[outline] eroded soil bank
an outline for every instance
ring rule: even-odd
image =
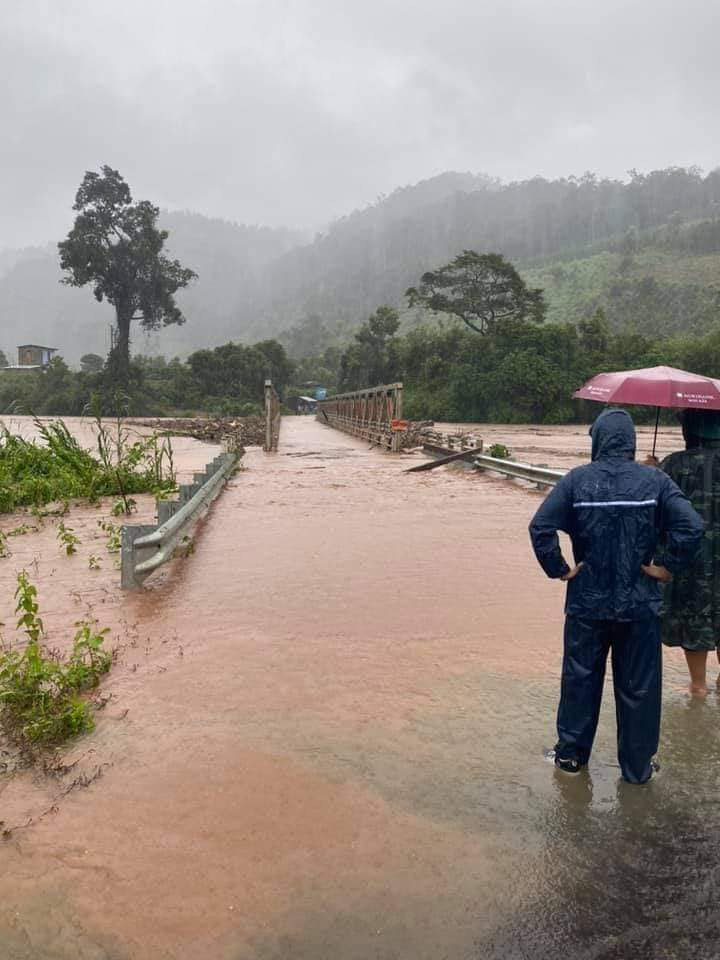
[[[612,697],[607,697],[590,774],[567,782],[542,757],[552,742],[560,660],[561,588],[543,578],[530,553],[525,528],[542,495],[518,483],[456,468],[405,476],[413,457],[385,455],[307,418],[284,419],[278,455],[248,450],[245,465],[202,523],[193,555],[173,564],[141,594],[121,595],[109,564],[91,581],[80,557],[64,558],[48,530],[15,538],[20,553],[0,562],[0,619],[12,624],[10,596],[16,568],[37,558],[41,599],[49,627],[58,641],[79,611],[92,612],[123,644],[120,661],[102,689],[114,698],[99,715],[98,730],[65,752],[57,779],[26,772],[0,778],[0,817],[12,831],[0,850],[0,956],[12,958],[141,958],[411,960],[540,957],[715,957],[718,770],[717,695],[702,703],[685,697],[683,664],[677,656],[666,657],[662,777],[646,788],[623,788],[615,760]],[[589,445],[581,428],[480,428],[487,441],[504,441],[519,458],[566,468],[584,457]],[[662,431],[662,449],[675,447],[678,432]],[[188,455],[209,459],[216,453],[204,445]],[[71,516],[82,531],[85,507]]]

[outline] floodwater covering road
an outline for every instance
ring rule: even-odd
[[[119,596],[115,574],[70,603],[68,569],[50,537],[40,531],[40,600],[56,637],[76,605],[89,607],[123,645],[119,662],[102,688],[114,697],[99,717],[98,730],[66,752],[58,780],[24,772],[0,778],[0,818],[12,832],[0,849],[0,957],[12,960],[411,960],[709,958],[720,952],[717,906],[720,750],[717,733],[720,698],[688,699],[681,656],[666,656],[660,777],[645,788],[619,782],[611,690],[607,691],[596,748],[587,774],[565,779],[542,756],[553,742],[561,656],[562,586],[544,579],[531,554],[525,528],[542,495],[522,484],[460,468],[406,476],[412,457],[386,455],[308,418],[286,418],[276,455],[249,450],[244,465],[202,523],[193,555],[174,563],[144,592]],[[582,428],[481,428],[485,439],[505,441],[519,458],[565,468],[583,459],[589,444]],[[12,624],[11,593],[16,566],[32,561],[30,534],[10,559],[0,561],[0,618]],[[662,450],[679,445],[678,431],[662,431]]]

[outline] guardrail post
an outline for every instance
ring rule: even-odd
[[[171,516],[175,513],[178,507],[178,501],[170,500],[158,500],[156,503],[156,510],[158,522],[158,525],[161,525],[169,520]]]
[[[136,560],[134,546],[136,540],[152,532],[157,528],[153,525],[140,524],[136,525],[124,525],[122,529],[121,550],[121,589],[131,589],[140,587],[142,583],[135,578],[135,564]]]
[[[175,550],[181,541],[182,534],[196,518],[200,510],[208,505],[218,494],[227,478],[231,476],[238,460],[237,453],[226,453],[208,465],[205,473],[195,475],[196,483],[180,485],[178,499],[173,501],[163,500],[157,502],[158,525],[124,525],[122,529],[121,552],[121,585],[123,589],[136,589],[142,586],[144,579],[172,557]]]

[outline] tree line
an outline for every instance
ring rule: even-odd
[[[337,383],[341,391],[402,379],[406,389],[406,415],[414,419],[428,418],[455,421],[534,422],[558,423],[586,419],[593,414],[586,404],[571,400],[572,393],[588,379],[601,371],[665,365],[684,368],[713,377],[720,377],[720,325],[702,337],[689,335],[654,338],[637,332],[612,330],[601,307],[576,323],[544,323],[546,307],[541,289],[528,287],[512,265],[500,255],[465,251],[449,263],[422,276],[420,284],[406,291],[408,301],[440,316],[440,322],[424,324],[399,336],[400,317],[397,310],[383,305],[364,323],[340,358]],[[319,366],[328,360],[323,354]]]
[[[279,391],[285,392],[295,369],[281,344],[271,339],[249,346],[231,343],[216,348],[196,351],[186,359],[139,356],[132,357],[127,364],[127,378],[120,386],[116,378],[117,368],[111,361],[89,353],[83,357],[80,371],[72,371],[60,356],[55,357],[44,371],[7,371],[0,372],[0,414],[84,415],[91,409],[99,409],[106,415],[156,416],[209,414],[223,416],[246,416],[262,412],[264,379],[271,378]]]

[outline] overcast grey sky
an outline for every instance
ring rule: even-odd
[[[0,0],[0,248],[56,240],[70,226],[72,198],[85,170],[107,163],[122,171],[137,198],[250,223],[316,227],[397,187],[449,169],[488,173],[506,180],[541,175],[551,177],[591,171],[622,177],[628,169],[697,164],[708,170],[720,164],[720,126],[718,119],[720,2],[714,0],[307,0]]]

